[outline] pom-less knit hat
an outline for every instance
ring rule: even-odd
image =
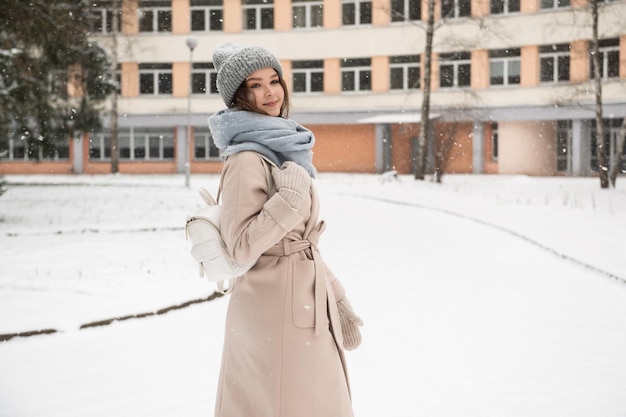
[[[217,88],[225,104],[229,107],[237,90],[250,74],[262,68],[274,68],[277,72],[280,78],[284,77],[281,65],[276,56],[266,49],[259,46],[241,47],[232,43],[225,43],[216,50],[213,55],[213,62],[217,71]]]

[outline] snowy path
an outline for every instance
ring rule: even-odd
[[[463,417],[623,417],[626,413],[626,285],[566,261],[508,233],[438,211],[351,197],[350,193],[407,200],[407,189],[395,196],[385,196],[393,187],[365,192],[334,182],[323,187],[323,215],[329,226],[320,243],[323,255],[347,288],[351,301],[365,322],[363,346],[348,355],[356,417],[404,416]],[[137,230],[145,194],[119,201],[127,221],[96,207],[65,209],[64,220],[39,223],[36,230],[4,224],[3,228],[19,235],[8,238],[3,232],[0,241],[17,264],[0,266],[0,329],[46,326],[60,327],[62,333],[13,340],[0,345],[0,417],[109,417],[172,416],[191,417],[212,415],[227,299],[222,298],[163,315],[77,331],[77,323],[138,312],[208,295],[214,288],[196,278],[194,267],[180,267],[188,259],[184,239],[172,229],[188,201],[195,201],[191,190],[177,196],[183,209],[162,208],[170,217],[154,212],[155,231],[70,234],[53,231],[88,228]],[[429,205],[478,216],[490,209],[455,195],[447,202],[441,194],[424,192]],[[524,227],[526,214],[540,225],[545,218],[544,208],[509,211],[509,224],[503,224],[507,211],[492,212],[492,220],[511,229]],[[565,240],[558,242],[552,237],[562,231],[554,221],[543,237],[532,227],[523,228],[532,238],[573,254],[584,252]],[[599,239],[594,243],[610,257],[620,252]],[[95,211],[101,219],[98,225],[88,224]],[[621,267],[618,261],[604,264],[609,271]],[[571,213],[562,210],[563,222]],[[69,263],[63,254],[73,254]],[[83,218],[78,212],[93,213]],[[177,193],[167,187],[163,193]]]

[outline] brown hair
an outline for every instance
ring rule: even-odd
[[[259,112],[251,98],[252,96],[247,86],[245,80],[237,90],[229,107],[238,109],[239,110],[243,110],[255,112]],[[279,82],[284,91],[284,97],[279,117],[288,118],[290,104],[288,92],[286,84],[282,77],[279,77]]]

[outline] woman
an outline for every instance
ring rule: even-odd
[[[324,263],[316,245],[325,225],[318,221],[318,195],[312,183],[316,171],[312,163],[313,133],[288,118],[289,99],[280,62],[272,53],[261,47],[241,47],[227,42],[214,52],[213,61],[216,67],[218,91],[228,108],[210,116],[209,125],[216,144],[227,156],[222,174],[222,236],[231,255],[241,263],[259,259],[249,272],[238,278],[230,298],[225,327],[224,347],[216,403],[216,417],[349,417],[353,415],[346,366],[343,351],[356,348],[361,343],[361,319],[352,311],[341,284]]]

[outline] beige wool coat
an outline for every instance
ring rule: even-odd
[[[324,224],[317,221],[319,207],[314,186],[297,212],[273,189],[273,181],[267,182],[266,162],[255,152],[246,151],[231,156],[226,160],[222,174],[222,235],[229,251],[238,261],[245,263],[260,256],[255,266],[237,281],[230,297],[226,320],[223,353],[216,402],[215,417],[353,417],[352,408],[336,301],[344,297],[344,288],[321,259],[317,245]]]

